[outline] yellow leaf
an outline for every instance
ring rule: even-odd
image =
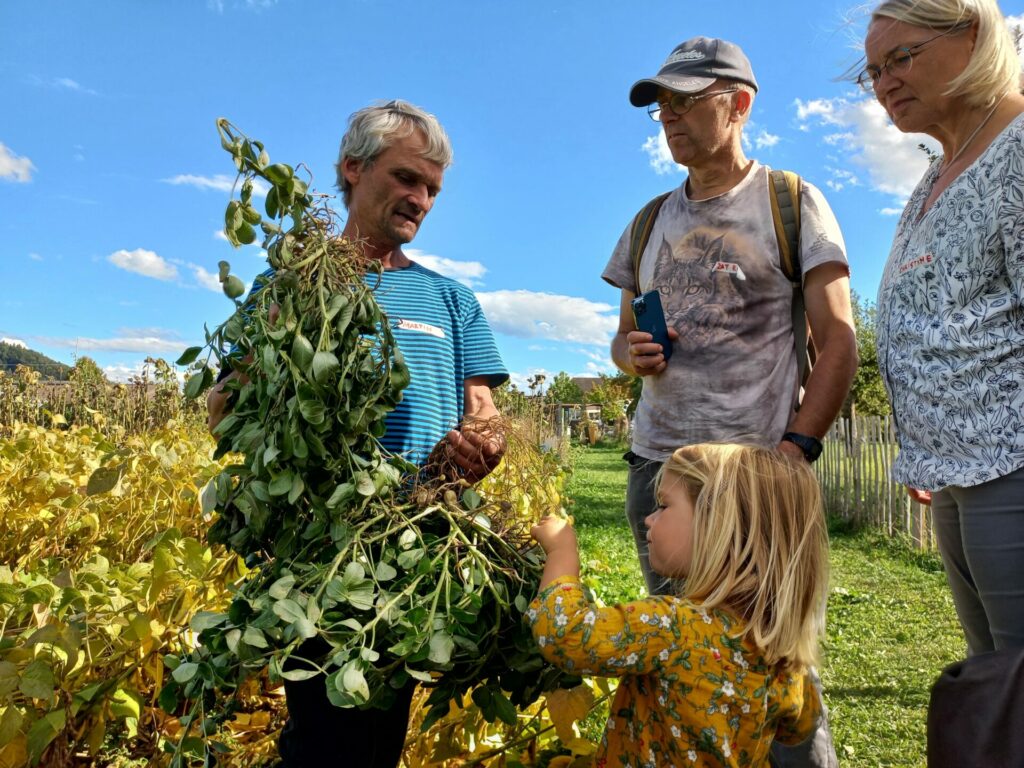
[[[145,614],[137,614],[129,620],[131,629],[136,637],[140,642],[144,642],[148,640],[152,637],[152,630],[149,619]]]
[[[590,688],[582,684],[572,689],[559,689],[549,692],[546,696],[548,711],[559,739],[565,745],[578,737],[574,724],[585,717],[594,705],[594,695]]]
[[[551,759],[548,764],[548,768],[569,768],[569,767],[573,761],[573,756],[558,756]]]
[[[0,750],[0,768],[21,768],[26,765],[28,761],[28,757],[26,745],[26,739],[24,735],[19,735]]]

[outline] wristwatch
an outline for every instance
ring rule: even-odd
[[[801,449],[805,458],[809,463],[813,463],[821,455],[823,447],[821,441],[814,437],[792,432],[787,432],[782,436],[782,440],[791,442]]]

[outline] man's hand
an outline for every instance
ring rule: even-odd
[[[626,339],[630,365],[637,376],[647,376],[661,373],[667,366],[661,345],[653,342],[653,336],[643,331],[633,330],[626,335]],[[678,332],[672,327],[667,327],[669,339],[673,341],[679,338]]]
[[[491,422],[475,421],[468,421],[458,430],[450,430],[445,437],[447,458],[460,469],[463,476],[470,482],[477,482],[485,477],[498,466],[506,449],[506,442],[504,436],[496,430]]]
[[[226,385],[233,380],[237,380],[243,385],[249,381],[249,377],[245,374],[233,370],[229,375],[212,387],[207,396],[206,400],[208,415],[207,426],[212,435],[216,427],[228,413],[228,402],[232,392],[226,390]]]
[[[208,429],[211,433],[227,414],[228,410],[227,406],[231,392],[225,390],[225,385],[232,380],[238,380],[242,386],[250,381],[247,374],[233,371],[212,387],[207,397]],[[268,318],[271,325],[275,325],[279,314],[279,308],[277,304],[271,304],[268,310]],[[252,362],[252,356],[247,356],[243,362],[247,364]]]
[[[801,448],[794,443],[787,440],[782,440],[777,446],[778,451],[791,457],[800,459],[806,462],[806,458]]]
[[[930,506],[932,501],[932,493],[929,491],[907,487],[908,494],[912,500],[924,505]]]

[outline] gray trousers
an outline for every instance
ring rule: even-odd
[[[643,575],[650,594],[673,594],[677,590],[674,582],[653,572],[650,566],[644,519],[653,512],[657,505],[655,479],[662,463],[637,456],[630,451],[624,457],[629,465],[625,509],[628,522],[633,534]],[[770,763],[776,768],[838,768],[838,762],[828,722],[828,715],[823,698],[820,679],[815,670],[810,669],[811,676],[822,702],[823,713],[817,729],[812,736],[799,745],[789,746],[776,742],[771,746]]]
[[[1024,646],[1024,468],[974,487],[948,487],[933,494],[931,510],[936,538],[959,619],[966,637],[969,656],[1006,648]]]

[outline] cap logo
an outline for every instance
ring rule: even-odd
[[[696,50],[689,51],[681,51],[671,54],[666,60],[662,66],[667,66],[682,61],[687,61],[700,60],[705,58],[704,52]]]

